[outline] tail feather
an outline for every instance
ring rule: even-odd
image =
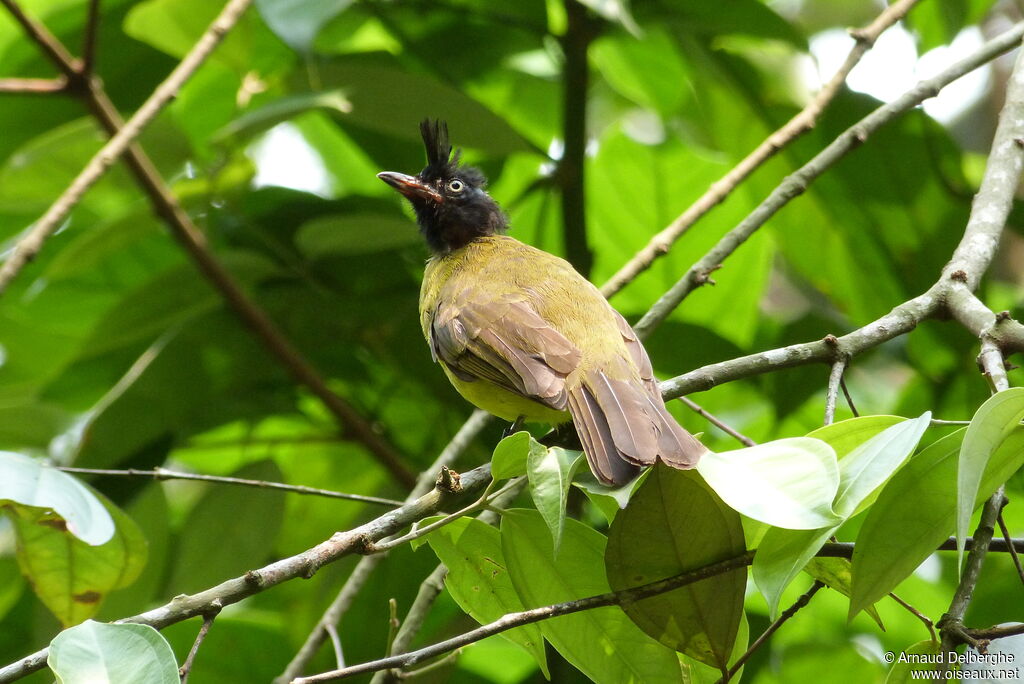
[[[574,425],[578,433],[591,470],[603,483],[617,486],[627,483],[636,476],[638,468],[621,458],[616,449],[612,434],[605,416],[593,395],[585,386],[579,385],[570,392],[568,402]]]
[[[680,426],[668,412],[659,393],[651,392],[640,382],[608,378],[602,371],[595,371],[569,390],[569,409],[592,470],[603,481],[609,484],[622,484],[635,475],[636,467],[652,465],[659,460],[675,468],[685,469],[694,467],[702,454],[707,451],[706,447]]]

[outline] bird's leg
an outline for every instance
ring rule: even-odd
[[[520,416],[505,429],[502,435],[502,439],[503,438],[507,437],[521,430],[524,423],[524,416]]]

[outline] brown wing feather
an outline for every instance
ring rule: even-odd
[[[488,300],[470,289],[437,309],[430,325],[432,354],[463,380],[485,379],[505,389],[534,399],[556,410],[565,410],[568,396],[565,385],[566,376],[579,365],[581,353],[571,342],[545,322],[523,296],[510,295],[496,300]]]

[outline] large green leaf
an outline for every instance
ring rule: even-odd
[[[61,684],[130,684],[136,682],[146,682],[150,684],[180,684],[177,662],[169,644],[155,629],[147,625],[129,624],[106,624],[90,621],[63,631],[51,642],[47,662]]]
[[[555,558],[550,531],[538,512],[514,509],[503,514],[501,528],[502,549],[514,587],[526,607],[537,607],[577,599],[610,591],[603,567],[606,540],[601,534],[572,519],[566,521],[560,554]],[[644,634],[618,607],[610,606],[563,616],[542,622],[541,629],[545,637],[565,659],[594,681],[602,684],[681,682],[680,666],[673,652]]]
[[[697,475],[659,465],[636,492],[627,508],[617,515],[610,529],[605,561],[610,585],[619,590],[669,577],[741,555],[746,551],[739,515],[729,507]],[[639,627],[662,643],[699,661],[722,669],[728,667],[743,610],[746,569],[741,568],[669,592],[628,604],[623,608]]]
[[[840,515],[839,521],[828,526],[811,530],[790,530],[774,527],[766,533],[755,555],[752,573],[756,584],[766,599],[772,616],[776,616],[782,592],[805,567],[821,547],[836,531],[842,522],[854,514],[865,500],[870,496],[909,458],[930,420],[930,413],[918,418],[894,424],[852,449],[840,462],[840,482],[833,507]]]
[[[37,596],[64,626],[77,624],[96,614],[106,596],[113,590],[127,586],[134,582],[146,564],[148,554],[146,539],[133,520],[104,498],[102,502],[114,522],[114,534],[104,543],[98,546],[90,545],[68,534],[59,520],[55,520],[50,512],[27,508],[13,518],[17,542],[17,560],[22,572],[30,581]]]
[[[957,520],[956,529],[958,561],[962,563],[965,540],[970,533],[969,526],[983,474],[992,455],[1013,431],[1019,428],[1024,412],[1024,388],[1011,388],[995,394],[978,409],[966,431],[958,460],[957,481]]]
[[[502,551],[500,535],[496,528],[475,519],[461,518],[427,535],[426,539],[437,556],[448,568],[445,584],[454,599],[465,612],[482,624],[494,621],[508,613],[522,611],[524,607],[511,582]],[[537,624],[529,624],[501,633],[504,637],[524,648],[535,660],[549,679],[541,629]]]
[[[749,517],[775,526],[794,529],[814,529],[835,523],[838,519],[831,509],[840,480],[835,453],[826,442],[805,437],[778,440],[738,450],[705,454],[696,467],[708,484],[731,507]]]
[[[333,255],[356,255],[372,252],[390,250],[418,243],[421,239],[413,222],[397,214],[347,214],[321,216],[303,224],[296,235],[296,245],[303,254],[312,259],[318,259]]]
[[[44,464],[40,460],[12,452],[0,451],[0,507],[10,510],[16,515],[38,520],[43,515],[51,528],[62,528],[87,544],[96,546],[106,543],[115,534],[115,523],[101,501],[91,491],[72,476]]]
[[[491,468],[491,475],[496,480],[506,479],[527,474],[527,463],[531,453],[546,451],[546,447],[540,444],[527,431],[519,431],[502,439],[495,448],[492,455]]]
[[[851,616],[887,594],[914,571],[954,530],[957,512],[956,489],[957,456],[960,452],[968,429],[961,429],[935,442],[912,459],[885,487],[869,511],[857,537],[853,558],[853,594],[850,605]],[[977,491],[975,507],[987,498],[1024,464],[1024,428],[1018,428],[991,454]]]

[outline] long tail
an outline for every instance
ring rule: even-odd
[[[569,409],[592,471],[606,484],[621,485],[633,478],[639,466],[653,465],[658,459],[672,467],[686,469],[694,467],[702,454],[707,451],[706,447],[680,426],[668,412],[660,395],[638,381],[612,379],[600,371],[594,371],[568,392]]]

